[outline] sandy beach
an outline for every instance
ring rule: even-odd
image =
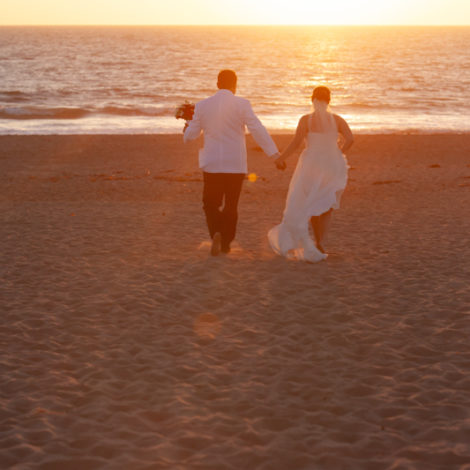
[[[327,243],[328,259],[317,264],[289,261],[274,254],[268,246],[267,231],[281,220],[284,201],[296,158],[292,157],[285,172],[280,172],[248,137],[249,169],[257,177],[245,182],[240,202],[237,240],[229,256],[211,257],[201,200],[202,178],[196,162],[199,142],[184,146],[180,135],[52,136],[0,136],[0,347],[0,467],[9,469],[322,470],[402,470],[415,469],[470,470],[470,134],[433,135],[359,135],[348,157],[351,170],[341,209],[334,214]],[[281,150],[291,140],[289,134],[274,136]]]

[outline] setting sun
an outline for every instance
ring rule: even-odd
[[[215,0],[182,0],[171,3],[161,0],[102,0],[98,2],[91,0],[70,0],[66,2],[59,0],[2,0],[0,7],[0,24],[29,24],[83,24],[117,25],[168,24],[200,24],[305,25],[391,25],[465,25],[470,23],[470,3],[466,0],[333,0],[328,1],[310,0],[291,0],[287,2],[279,0],[241,0],[234,2]]]

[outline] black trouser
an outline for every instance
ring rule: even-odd
[[[222,251],[227,251],[232,241],[235,237],[238,214],[237,208],[240,194],[245,174],[233,173],[210,173],[204,172],[203,206],[206,217],[207,224],[211,238],[213,237],[215,233],[220,232],[222,240],[221,245]],[[222,210],[219,210],[224,203]]]

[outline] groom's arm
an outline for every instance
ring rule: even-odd
[[[196,104],[192,120],[188,121],[188,126],[184,132],[184,143],[185,142],[198,138],[201,132],[202,128],[201,124],[200,111],[197,103]]]
[[[279,153],[276,145],[263,125],[259,119],[255,114],[253,110],[249,101],[245,99],[243,113],[244,111],[244,120],[247,127],[249,131],[255,140],[265,153],[267,155],[270,157],[277,157]]]

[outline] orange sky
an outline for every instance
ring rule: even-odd
[[[170,24],[357,24],[373,24],[450,25],[455,24],[470,25],[470,0],[294,0],[239,0],[235,1],[221,0],[0,0],[0,24]]]

